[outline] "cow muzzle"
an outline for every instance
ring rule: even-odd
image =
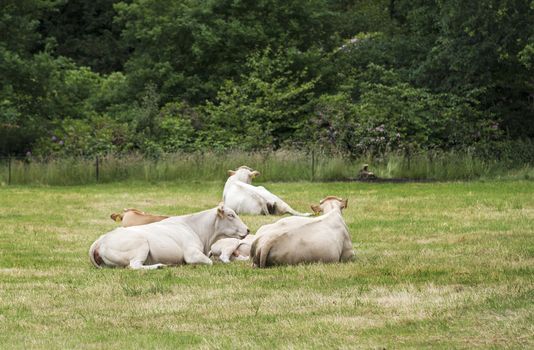
[[[247,228],[247,232],[243,235],[239,235],[241,239],[245,238],[246,236],[250,234],[250,229]]]

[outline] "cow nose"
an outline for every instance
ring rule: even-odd
[[[250,229],[247,228],[246,234],[242,235],[240,235],[241,238],[245,238],[246,236],[250,234]]]

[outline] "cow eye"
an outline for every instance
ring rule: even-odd
[[[231,213],[227,215],[229,216],[227,217],[231,218],[235,218],[235,215]]]

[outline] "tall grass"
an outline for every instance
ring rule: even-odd
[[[29,161],[13,159],[9,168],[7,159],[0,163],[0,183],[8,184],[72,185],[134,180],[151,182],[166,181],[224,181],[227,176],[226,171],[245,164],[259,170],[262,174],[258,181],[323,181],[348,180],[356,178],[363,164],[368,163],[371,169],[378,177],[386,179],[437,180],[466,180],[484,178],[532,178],[534,174],[532,164],[516,164],[512,166],[507,162],[492,160],[484,160],[467,153],[418,154],[408,157],[393,153],[380,158],[374,158],[369,156],[358,159],[350,159],[339,156],[292,151],[280,151],[269,153],[253,153],[237,152],[215,153],[187,153],[167,154],[158,159],[148,159],[138,155],[118,156],[111,155],[99,158],[98,181],[97,174],[96,159],[82,159],[76,158],[41,161]]]

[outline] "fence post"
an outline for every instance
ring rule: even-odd
[[[99,158],[100,157],[96,156],[95,168],[96,172],[96,181],[98,184],[99,180]]]
[[[314,182],[315,174],[315,149],[312,149],[311,156],[311,181]]]
[[[8,159],[8,185],[12,184],[11,183],[11,156],[9,156]]]

